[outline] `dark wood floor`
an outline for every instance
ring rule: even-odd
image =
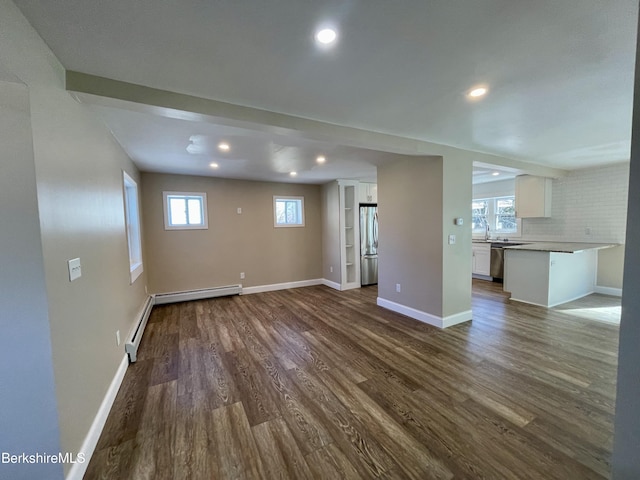
[[[612,438],[618,331],[617,326],[573,316],[569,313],[510,302],[497,284],[474,280],[473,321],[442,331],[375,306],[376,287],[340,292],[321,286],[155,307],[139,352],[139,361],[129,367],[87,472],[85,479],[343,479],[375,478],[400,479],[587,479],[608,478]]]

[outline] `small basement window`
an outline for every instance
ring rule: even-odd
[[[274,227],[302,227],[305,225],[304,220],[304,197],[284,196],[273,196],[274,206]]]
[[[208,229],[208,223],[206,193],[182,192],[163,192],[164,204],[164,222],[165,230],[205,229]]]

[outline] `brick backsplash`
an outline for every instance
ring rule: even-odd
[[[522,239],[536,241],[604,242],[621,243],[625,241],[629,164],[625,163],[601,167],[570,171],[567,176],[552,180],[552,218],[530,218],[522,220]]]

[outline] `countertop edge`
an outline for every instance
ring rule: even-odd
[[[513,250],[532,251],[554,253],[566,253],[570,254],[583,252],[589,250],[598,250],[617,247],[622,244],[606,243],[596,243],[562,242],[540,242],[536,243],[510,246],[504,246],[504,250]]]

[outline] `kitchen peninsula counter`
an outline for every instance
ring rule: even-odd
[[[547,252],[568,253],[578,253],[587,250],[596,250],[615,247],[617,244],[584,243],[558,242],[538,242],[536,243],[532,243],[510,246],[505,244],[503,248],[522,250]]]
[[[511,293],[512,300],[548,307],[552,307],[590,294],[595,291],[597,268],[597,250],[618,246],[617,244],[550,242],[540,242],[515,246],[504,246],[504,290]]]

